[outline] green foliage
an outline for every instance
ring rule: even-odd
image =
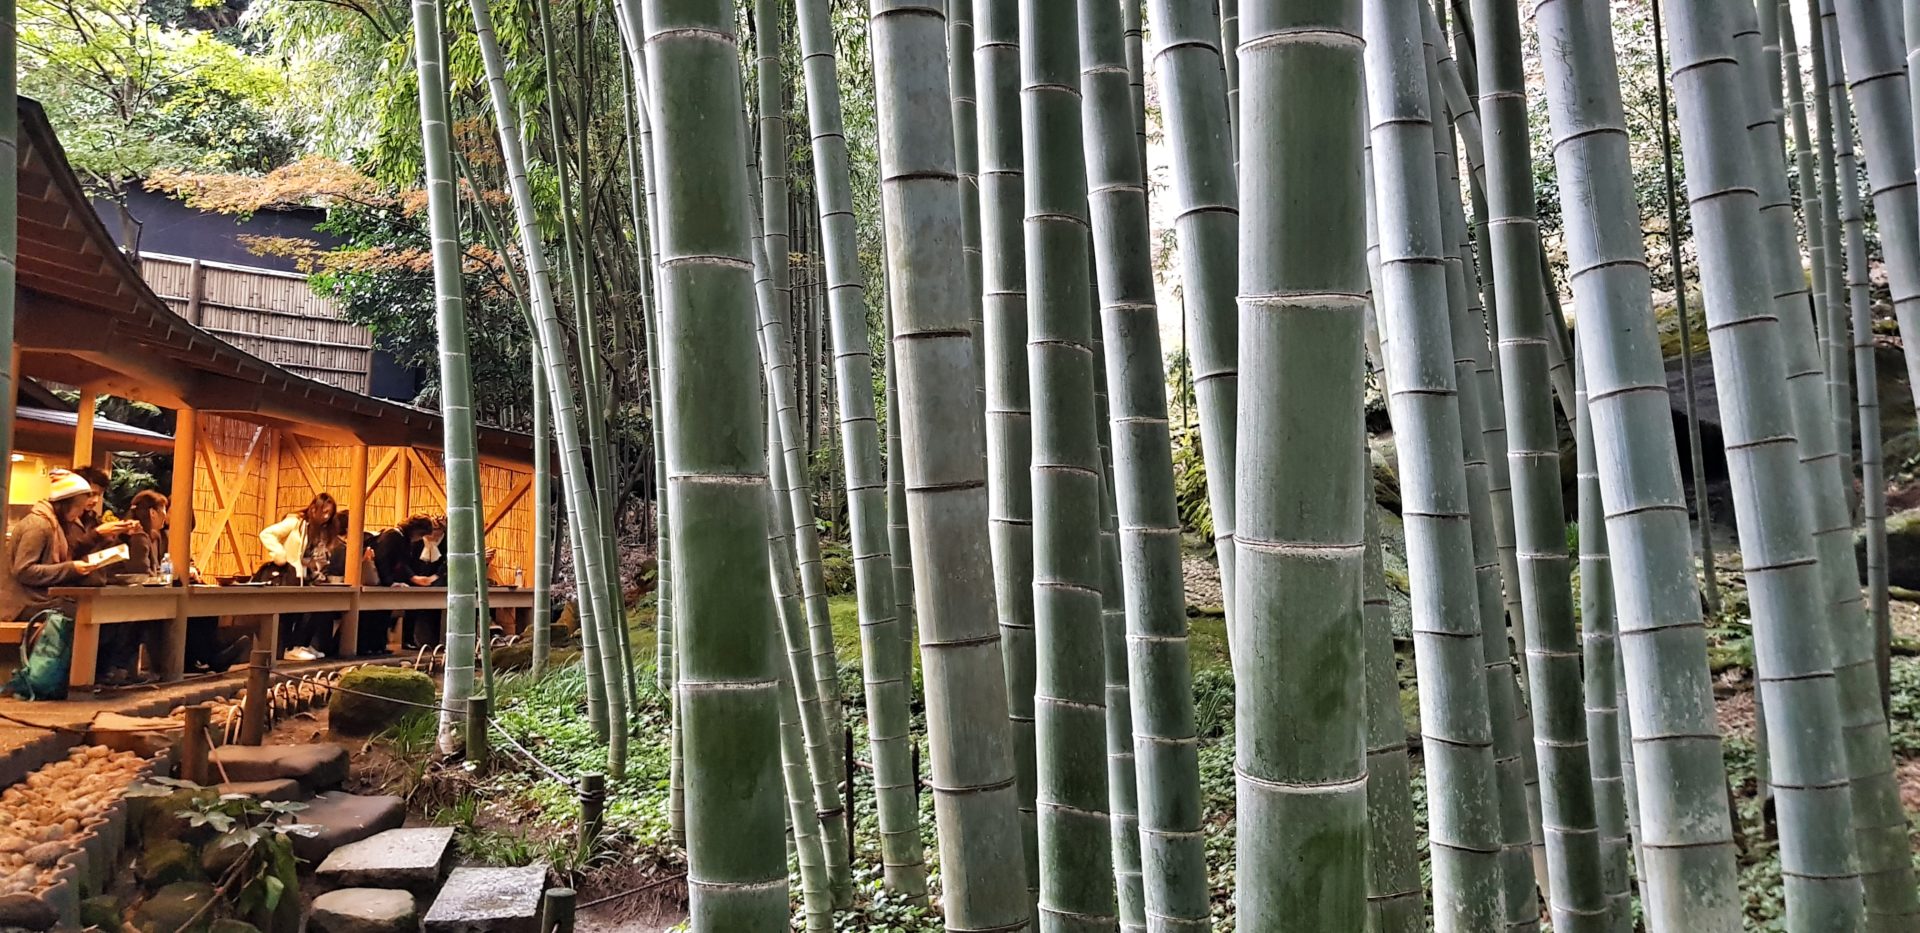
[[[175,814],[189,829],[205,829],[215,833],[211,846],[217,849],[240,847],[242,855],[232,861],[216,885],[228,894],[222,900],[235,916],[242,918],[269,932],[295,930],[299,922],[298,870],[290,838],[295,835],[313,836],[315,828],[297,822],[295,815],[306,808],[305,803],[261,801],[244,794],[215,795],[200,793],[208,789],[189,781],[157,777],[127,790],[129,797],[171,797],[180,791],[187,791],[186,805]]]
[[[1172,430],[1171,435],[1176,501],[1184,528],[1198,534],[1211,545],[1214,535],[1205,464],[1198,424],[1191,427]]]

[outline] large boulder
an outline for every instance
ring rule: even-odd
[[[343,674],[329,701],[329,726],[337,735],[366,736],[380,732],[419,710],[419,706],[432,706],[436,699],[436,686],[433,678],[419,671],[391,666],[370,666],[356,669]]]
[[[1887,561],[1889,581],[1891,585],[1920,591],[1920,508],[1893,513],[1887,519]],[[1855,550],[1862,581],[1866,580],[1866,555],[1864,531],[1855,534]]]
[[[296,780],[307,792],[317,792],[339,787],[345,782],[349,771],[349,756],[346,748],[330,743],[307,745],[265,746],[226,745],[216,749],[211,754],[216,773],[224,774],[230,782],[264,782],[285,779]]]

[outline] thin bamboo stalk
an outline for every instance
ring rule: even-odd
[[[911,665],[901,663],[907,657],[887,536],[886,485],[872,389],[873,371],[864,287],[859,274],[854,209],[829,5],[825,0],[801,0],[797,11],[806,82],[809,132],[827,295],[825,306],[831,321],[842,457],[845,469],[863,660],[862,664],[883,867],[888,889],[914,903],[926,899],[926,880],[911,743]]]
[[[1032,424],[1027,358],[1027,306],[1023,142],[1020,112],[1019,0],[979,0],[974,49],[980,173],[986,416],[990,537],[996,603],[1006,671],[1013,754],[1030,898],[1038,904],[1037,762],[1034,729],[1035,648],[1033,571]]]
[[[1107,499],[1115,503],[1103,522],[1103,551],[1110,553],[1106,625],[1110,785],[1115,806],[1115,855],[1123,929],[1201,930],[1209,923],[1198,764],[1180,551],[1180,522],[1174,492],[1165,385],[1152,271],[1148,195],[1137,131],[1140,126],[1126,28],[1138,22],[1138,2],[1126,3],[1132,19],[1110,0],[1081,0],[1081,89],[1085,98],[1082,115],[1100,311],[1098,338],[1104,350],[1103,381],[1109,428],[1102,433]],[[1137,821],[1124,819],[1128,797],[1137,798]],[[1113,715],[1126,704],[1126,718]]]
[[[974,50],[974,0],[946,0],[949,82],[956,154],[956,169],[959,177],[962,226],[961,256],[969,287],[970,325],[974,339],[978,391],[985,397],[985,329],[982,301],[982,213],[979,171],[980,159],[979,125],[977,116]]]

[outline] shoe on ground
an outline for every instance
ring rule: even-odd
[[[214,673],[224,673],[234,665],[250,657],[253,649],[253,639],[251,635],[242,635],[236,641],[219,651],[210,662],[206,662],[205,667]]]

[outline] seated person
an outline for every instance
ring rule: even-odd
[[[72,556],[81,559],[120,544],[127,544],[130,555],[137,539],[145,536],[145,530],[138,521],[114,519],[104,504],[111,480],[105,470],[93,466],[80,466],[71,471],[89,483],[90,493],[86,507],[77,519],[64,526]],[[138,671],[140,649],[145,644],[151,657],[158,658],[164,626],[157,622],[127,622],[101,626],[99,635],[100,683],[112,686],[151,681],[153,676],[142,677]],[[109,574],[136,572],[117,565]]]
[[[37,503],[12,526],[4,544],[5,574],[0,576],[0,617],[18,621],[37,621],[43,624],[21,646],[22,664],[6,688],[6,692],[28,699],[64,699],[71,665],[72,624],[77,610],[72,600],[52,597],[48,589],[59,586],[99,585],[101,580],[75,560],[64,529],[78,524],[93,492],[83,477],[60,469],[52,474],[47,498]]]
[[[334,498],[324,492],[316,495],[303,510],[291,513],[258,533],[269,564],[290,569],[301,585],[327,583],[326,573],[334,539],[335,520],[338,510]],[[286,613],[280,618],[280,638],[285,660],[310,661],[326,657],[332,640],[334,613]]]
[[[124,566],[124,573],[157,576],[164,561],[167,538],[169,499],[155,490],[145,490],[135,495],[129,507],[129,518],[140,526],[140,532],[128,536],[129,560]],[[249,655],[252,649],[252,636],[243,635],[223,648],[219,643],[217,617],[195,617],[187,619],[185,673],[224,672]],[[189,578],[196,577],[195,571],[189,567]]]
[[[417,513],[380,533],[373,543],[373,559],[380,586],[437,586],[442,580],[432,563],[421,559],[428,546],[429,538],[437,538],[433,543],[434,555],[438,554],[438,537],[444,536],[444,519],[429,513]],[[419,637],[434,630],[437,613],[433,610],[408,610],[402,632],[404,646],[411,651],[432,641],[422,642]]]

